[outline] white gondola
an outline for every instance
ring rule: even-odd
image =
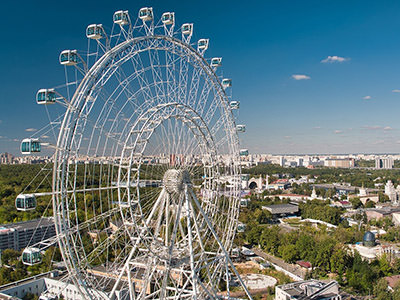
[[[244,181],[248,181],[249,179],[249,175],[247,174],[242,174],[241,176],[241,180]]]
[[[167,12],[162,15],[162,20],[163,24],[168,25],[173,25],[174,23],[174,13],[172,12]]]
[[[29,248],[24,249],[22,255],[22,260],[23,264],[31,266],[37,264],[41,263],[42,259],[42,255],[41,254],[40,249],[32,247],[27,247]]]
[[[198,42],[198,49],[201,50],[207,50],[208,48],[209,43],[209,39],[200,39]]]
[[[186,35],[192,35],[193,31],[193,24],[189,23],[186,23],[182,25],[181,29],[183,34]]]
[[[231,250],[231,257],[234,258],[238,258],[240,255],[240,250],[237,248],[235,248]]]
[[[128,24],[129,22],[129,18],[128,11],[124,11],[120,10],[121,11],[116,11],[113,16],[113,22],[116,24],[123,26]]]
[[[36,207],[36,197],[32,194],[21,194],[17,196],[15,203],[16,209],[19,211],[25,211],[34,210]]]
[[[212,58],[211,61],[211,67],[220,67],[222,64],[222,58],[220,57],[214,57],[216,58]]]
[[[238,101],[231,101],[230,104],[231,109],[239,109],[240,107],[240,102]]]
[[[54,104],[56,100],[56,94],[54,89],[41,89],[37,92],[36,96],[36,100],[37,104]]]
[[[245,232],[246,226],[246,224],[240,223],[238,223],[237,229],[238,230],[236,231],[240,233]]]
[[[24,139],[21,143],[21,153],[24,154],[29,154],[41,152],[41,145],[38,139],[26,138],[28,139]]]
[[[61,65],[65,65],[70,66],[75,65],[78,63],[78,59],[77,50],[65,50],[60,53],[59,61]]]
[[[87,27],[86,34],[87,38],[94,39],[100,39],[104,37],[104,31],[102,25],[103,24],[92,24]]]
[[[139,18],[144,21],[151,21],[153,18],[153,9],[150,7],[144,7],[139,10]]]
[[[246,131],[246,126],[242,124],[238,125],[236,127],[237,132],[242,132],[242,133]]]
[[[232,86],[232,80],[230,79],[224,78],[222,81],[222,85],[224,89],[225,89]]]
[[[239,153],[241,157],[242,156],[246,156],[250,154],[249,153],[248,149],[240,149]]]

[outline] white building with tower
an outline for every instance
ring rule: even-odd
[[[394,185],[391,180],[388,180],[385,186],[385,195],[387,195],[394,206],[399,204],[400,192],[400,185],[398,185],[395,189]]]

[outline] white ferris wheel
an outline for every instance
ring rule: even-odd
[[[229,257],[238,223],[240,195],[240,152],[237,132],[245,132],[245,125],[237,125],[235,120],[240,103],[231,99],[231,79],[222,78],[220,68],[222,59],[218,57],[207,59],[204,55],[209,46],[208,38],[192,42],[193,24],[185,24],[176,29],[174,12],[164,13],[158,22],[154,17],[152,8],[140,8],[137,20],[131,18],[126,10],[114,12],[112,29],[99,24],[87,26],[88,51],[66,50],[61,52],[59,63],[65,66],[66,83],[59,87],[38,90],[36,102],[43,105],[51,116],[55,102],[65,107],[65,111],[41,131],[21,142],[21,153],[30,154],[42,151],[44,146],[54,150],[54,165],[52,169],[52,190],[18,195],[16,202],[17,210],[35,209],[37,197],[51,196],[57,235],[55,239],[58,243],[69,274],[66,280],[74,284],[82,299],[231,299],[230,282],[234,276],[238,279],[245,297],[251,298]],[[41,261],[41,253],[52,241],[43,241],[24,249],[23,263],[34,264]],[[40,140],[44,133],[53,133],[55,138],[53,142]]]

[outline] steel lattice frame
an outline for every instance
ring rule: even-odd
[[[65,71],[67,96],[58,99],[67,109],[65,114],[54,123],[59,131],[55,147],[53,175],[53,208],[59,245],[69,273],[69,279],[73,282],[84,299],[211,299],[224,296],[230,298],[229,283],[225,292],[221,292],[221,285],[231,280],[232,271],[239,278],[247,297],[251,298],[230,260],[229,255],[237,227],[240,199],[240,170],[239,145],[234,116],[229,103],[230,99],[215,68],[203,57],[206,49],[194,48],[190,42],[191,36],[174,30],[174,26],[143,21],[142,25],[114,26],[111,34],[93,44],[89,44],[85,63],[80,55],[81,63]]]

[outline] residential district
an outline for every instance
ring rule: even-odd
[[[368,155],[364,154],[346,155],[250,155],[246,153],[240,157],[242,162],[240,213],[235,245],[231,252],[231,257],[244,282],[255,299],[325,299],[329,300],[352,299],[400,299],[400,172],[399,165],[400,155]],[[42,254],[41,264],[27,264],[21,262],[22,251],[30,244],[56,236],[53,218],[42,211],[31,211],[18,214],[14,211],[15,197],[20,193],[28,174],[35,174],[35,168],[40,168],[43,163],[51,163],[52,157],[17,157],[7,153],[0,155],[0,223],[0,254],[0,299],[56,299],[56,295],[64,299],[82,299],[72,284],[67,286],[59,280],[66,271],[59,250],[52,246]],[[239,288],[231,296],[239,298],[244,294]],[[230,286],[238,286],[238,279],[232,276]],[[119,224],[110,224],[110,231],[117,229]],[[148,158],[156,163],[160,158]],[[92,235],[95,244],[96,235]]]

